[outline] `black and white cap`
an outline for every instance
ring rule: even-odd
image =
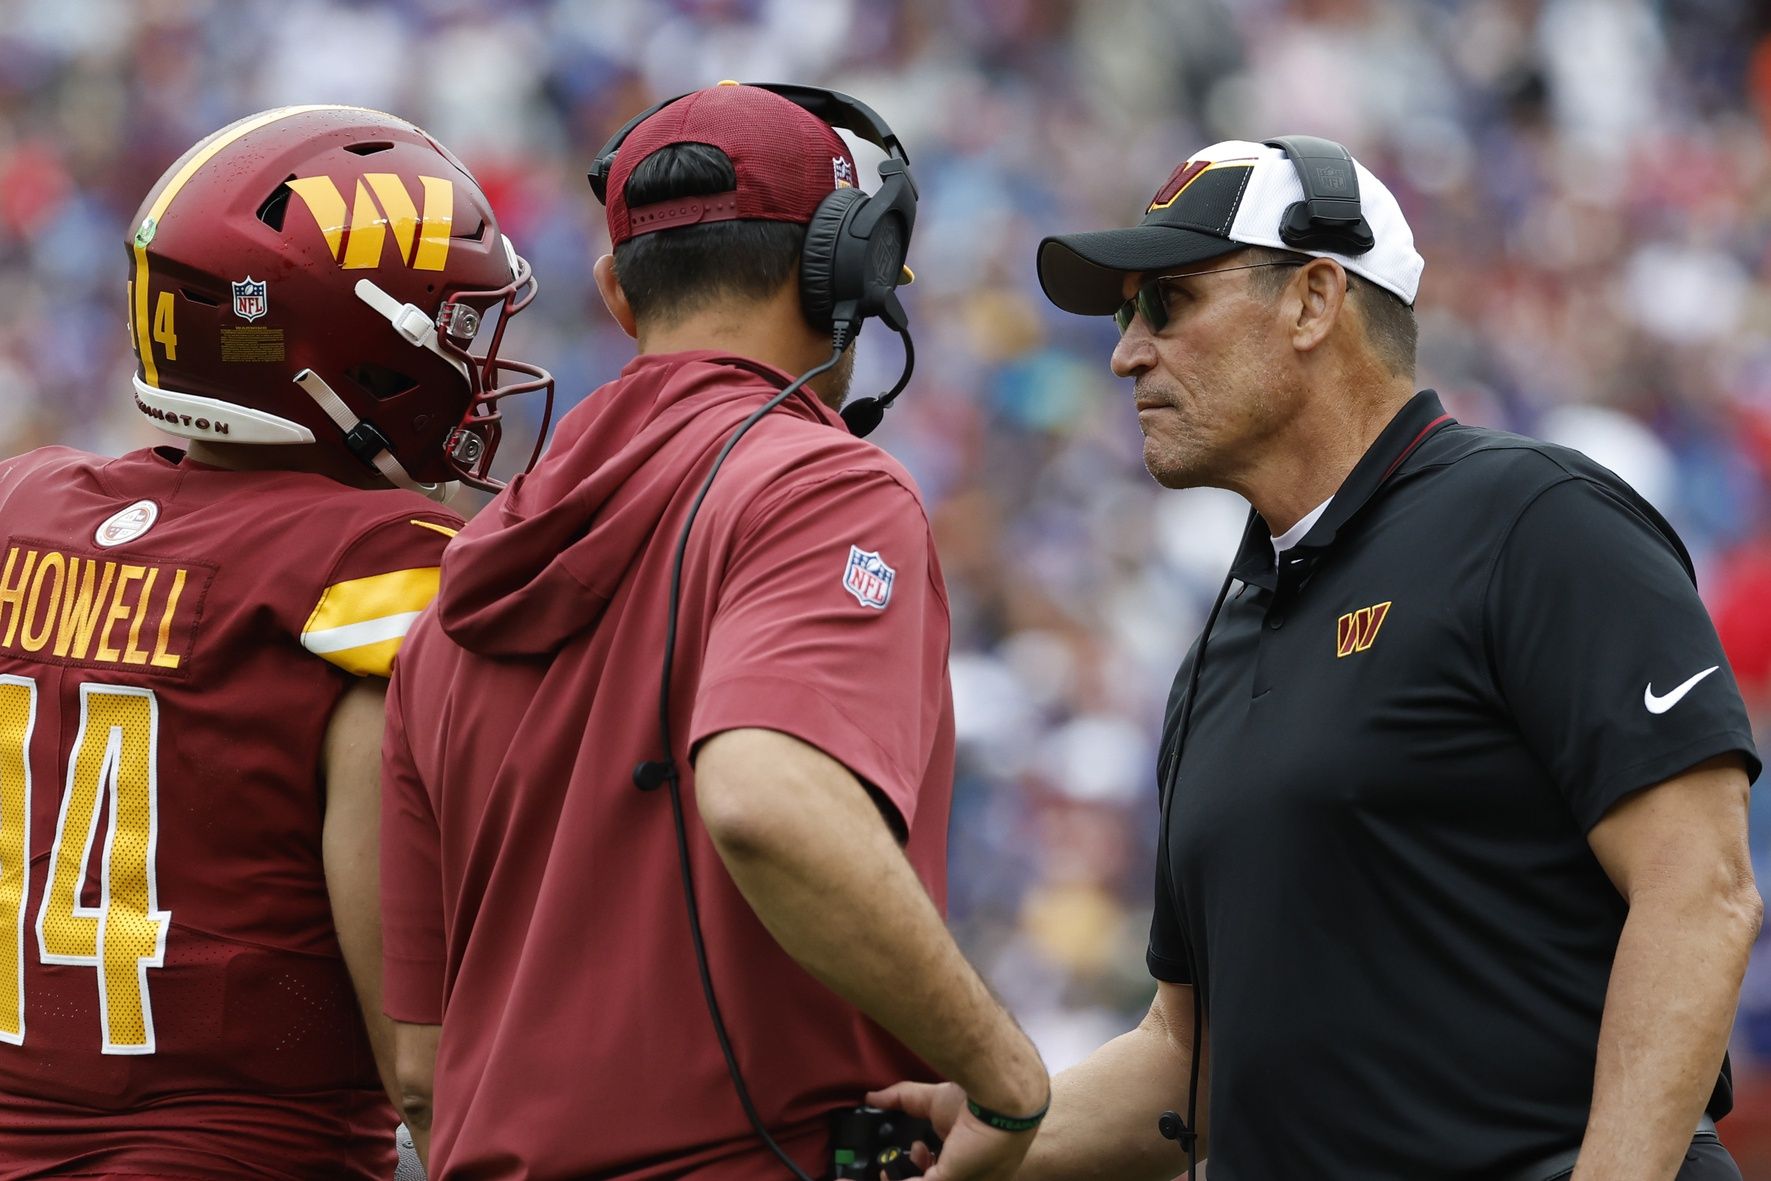
[[[1362,165],[1351,161],[1357,182],[1357,203],[1373,242],[1367,251],[1348,253],[1287,243],[1281,232],[1289,211],[1306,197],[1297,168],[1282,147],[1233,139],[1210,145],[1176,167],[1149,203],[1138,227],[1049,236],[1039,246],[1037,266],[1043,290],[1056,307],[1080,315],[1110,315],[1123,303],[1122,277],[1129,272],[1157,273],[1200,262],[1246,246],[1260,246],[1335,259],[1347,270],[1387,289],[1412,306],[1425,262],[1416,250],[1411,229],[1392,193]]]

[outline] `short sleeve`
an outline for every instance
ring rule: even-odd
[[[1177,984],[1193,984],[1189,945],[1178,915],[1168,863],[1167,834],[1163,832],[1159,844],[1154,903],[1146,959],[1151,976],[1160,981]]]
[[[1622,493],[1581,477],[1550,485],[1522,510],[1500,548],[1482,607],[1490,656],[1505,705],[1528,746],[1561,789],[1584,832],[1620,799],[1722,753],[1740,752],[1754,778],[1759,768],[1748,719],[1731,670],[1682,554],[1664,526]]]
[[[945,708],[949,623],[926,518],[916,494],[884,471],[854,470],[788,489],[753,510],[738,538],[719,591],[693,714],[691,744],[740,726],[788,733],[824,751],[885,796],[909,826]]]
[[[345,671],[361,676],[388,677],[396,654],[411,624],[437,594],[442,550],[460,527],[460,519],[444,512],[419,512],[380,522],[349,543],[329,571],[301,631],[301,646]]]
[[[1157,782],[1160,816],[1154,902],[1146,960],[1149,971],[1154,978],[1169,983],[1192,984],[1191,952],[1180,919],[1170,870],[1167,797],[1174,761],[1179,757],[1180,719],[1199,643],[1196,639],[1177,673],[1168,698],[1157,763]]]
[[[441,1022],[446,950],[444,935],[440,834],[430,799],[413,760],[404,724],[400,680],[396,672],[389,690],[382,753],[380,888],[383,929],[383,1009],[391,1019],[418,1024],[436,1024]]]

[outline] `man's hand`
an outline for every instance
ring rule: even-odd
[[[912,1159],[925,1170],[924,1177],[938,1181],[996,1181],[1013,1177],[1033,1142],[1035,1132],[1010,1133],[989,1127],[974,1117],[967,1106],[965,1093],[954,1083],[933,1084],[904,1082],[866,1096],[866,1104],[929,1120],[945,1144],[932,1168],[929,1156],[917,1152]]]
[[[1012,1133],[989,1127],[972,1116],[960,1096],[958,1118],[943,1135],[944,1146],[932,1167],[926,1167],[923,1176],[930,1181],[1011,1181],[1033,1143],[1035,1131]],[[957,1095],[959,1089],[952,1084],[944,1084]]]
[[[868,1093],[863,1101],[869,1106],[887,1110],[901,1111],[910,1116],[929,1120],[943,1141],[948,1139],[962,1114],[969,1115],[965,1103],[966,1096],[960,1087],[952,1083],[935,1084],[915,1082],[901,1082],[882,1090]]]
[[[1012,1176],[1031,1143],[1031,1132],[1013,1136],[979,1124],[968,1112],[964,1090],[952,1083],[901,1082],[883,1090],[869,1093],[864,1099],[868,1105],[928,1120],[944,1143],[939,1165],[931,1169],[935,1155],[920,1143],[912,1154],[913,1163],[924,1170],[924,1177],[957,1178]],[[1006,1163],[1008,1172],[972,1170],[996,1163],[1000,1159]],[[1011,1158],[999,1158],[991,1149],[1016,1148]],[[968,1133],[968,1124],[982,1133],[981,1137]]]
[[[1185,1156],[1157,1133],[1158,1117],[1167,1107],[1185,1111],[1193,1048],[1192,989],[1182,985],[1160,982],[1150,1011],[1141,1024],[1053,1079],[1049,1113],[1037,1132],[1010,1136],[981,1125],[966,1109],[966,1094],[958,1085],[902,1082],[865,1096],[867,1104],[929,1120],[946,1142],[934,1171],[924,1174],[938,1179],[1015,1177],[1020,1181],[1168,1181],[1185,1169]],[[1210,1058],[1206,1030],[1199,1031],[1201,1097],[1196,1113],[1202,1137],[1209,1131],[1208,1087]],[[929,1157],[913,1152],[913,1162],[927,1168]],[[979,1097],[980,1104],[995,1106],[988,1097]]]

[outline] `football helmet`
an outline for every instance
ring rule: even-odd
[[[553,377],[540,367],[497,355],[508,320],[531,302],[537,287],[531,269],[506,238],[483,191],[456,157],[412,123],[378,111],[340,106],[297,106],[270,110],[240,120],[196,144],[159,179],[136,214],[130,242],[129,323],[138,364],[134,384],[137,408],[161,428],[183,437],[233,444],[318,444],[342,448],[395,484],[441,497],[452,479],[496,491],[490,468],[504,429],[499,403],[515,394],[542,393],[544,404],[530,467],[538,456],[552,410]]]

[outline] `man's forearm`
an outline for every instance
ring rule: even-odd
[[[744,731],[712,739],[698,769],[703,818],[735,883],[776,940],[802,966],[885,1028],[942,1074],[961,1084],[979,1103],[1013,1115],[1027,1115],[1046,1101],[1048,1083],[1037,1052],[964,958],[866,791],[846,771],[810,747],[770,748],[767,784],[752,780],[728,792],[719,790],[714,743],[743,740]]]
[[[428,1169],[435,1068],[442,1026],[391,1022],[394,1062],[397,1084],[396,1102],[421,1161]]]
[[[1176,1143],[1160,1137],[1156,1126],[1164,1110],[1186,1111],[1191,1029],[1191,990],[1166,991],[1139,1028],[1108,1042],[1082,1062],[1053,1078],[1053,1107],[1018,1175],[1018,1181],[1166,1181],[1185,1171],[1186,1157]],[[1202,1062],[1198,1123],[1205,1128],[1205,1070]],[[1204,1136],[1198,1151],[1205,1156]]]
[[[1615,957],[1600,1034],[1593,1105],[1573,1181],[1668,1181],[1675,1176],[1717,1075],[1732,1023],[1749,950],[1758,929],[1757,895],[1741,894],[1725,898],[1641,898],[1632,906]]]

